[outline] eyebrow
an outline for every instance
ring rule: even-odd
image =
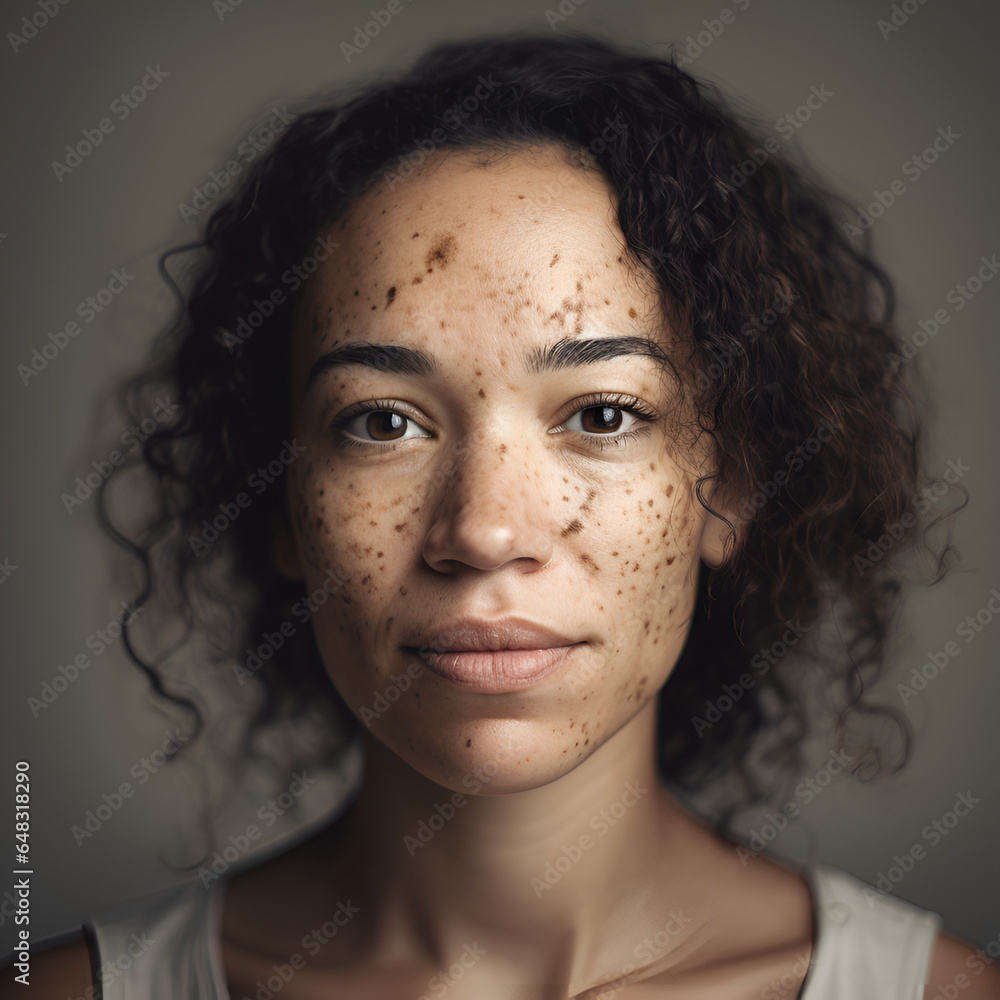
[[[526,369],[534,375],[599,363],[622,357],[645,357],[653,359],[662,370],[669,367],[668,356],[660,345],[647,337],[621,336],[586,340],[563,339],[545,347],[532,350],[526,357]],[[323,354],[311,366],[306,385],[307,391],[320,376],[337,367],[355,364],[397,374],[426,376],[440,372],[440,366],[434,356],[426,352],[397,345],[362,342],[351,342]]]

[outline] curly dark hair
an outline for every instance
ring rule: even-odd
[[[269,545],[277,519],[290,520],[284,487],[268,488],[249,507],[234,509],[234,497],[280,452],[289,434],[289,358],[293,306],[297,271],[322,235],[367,187],[407,176],[436,148],[500,152],[553,144],[597,166],[618,197],[617,217],[628,248],[658,286],[666,313],[684,324],[691,356],[674,360],[674,372],[717,449],[717,474],[698,483],[698,499],[711,510],[740,510],[723,567],[700,570],[699,595],[689,638],[659,701],[661,777],[691,795],[731,777],[715,812],[717,830],[726,829],[738,807],[763,799],[771,767],[787,777],[799,764],[809,727],[809,678],[819,681],[842,744],[867,733],[853,769],[864,778],[905,764],[910,742],[908,723],[895,709],[867,703],[864,689],[882,674],[902,589],[897,557],[927,535],[927,500],[913,366],[899,363],[891,284],[858,234],[847,206],[716,91],[679,68],[676,57],[659,58],[582,36],[513,36],[440,44],[404,73],[311,102],[242,176],[209,217],[202,242],[165,253],[160,270],[182,298],[179,321],[161,337],[149,368],[126,385],[121,400],[134,419],[147,415],[154,393],[169,392],[178,406],[127,467],[152,475],[144,499],[124,522],[112,502],[121,469],[101,494],[104,525],[145,567],[139,605],[160,610],[143,618],[154,651],[140,656],[133,628],[126,635],[127,649],[159,694],[191,712],[197,729],[204,728],[203,684],[246,659],[242,652],[303,610],[304,587],[277,574]],[[294,752],[316,763],[333,761],[357,732],[357,722],[327,678],[310,628],[294,628],[271,658],[254,668],[255,704],[245,714],[241,759],[270,724],[318,714],[327,721],[318,740]],[[191,689],[164,670],[167,617],[186,623],[179,644],[199,633],[210,638]],[[787,657],[778,649],[822,621],[834,624],[834,641],[803,642]],[[165,267],[174,254],[198,251],[183,293]],[[936,580],[947,572],[951,544],[941,544],[931,558]],[[894,730],[872,743],[870,722]],[[869,546],[889,531],[893,551]]]

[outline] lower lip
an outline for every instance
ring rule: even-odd
[[[476,651],[426,653],[420,660],[433,672],[467,691],[478,693],[501,693],[514,692],[538,681],[557,670],[575,649],[586,644],[581,642],[571,645],[541,649],[523,650]]]

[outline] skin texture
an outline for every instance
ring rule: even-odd
[[[417,645],[431,628],[457,616],[518,614],[587,642],[564,669],[515,694],[473,695],[423,669],[363,731],[367,756],[364,789],[345,821],[234,878],[227,888],[220,932],[230,994],[251,996],[296,954],[309,960],[281,989],[284,998],[441,996],[441,974],[459,964],[447,996],[528,1000],[615,995],[710,1000],[795,996],[812,951],[811,899],[801,878],[762,855],[749,866],[658,786],[654,757],[657,694],[680,652],[691,611],[698,559],[715,566],[725,557],[726,526],[694,500],[693,480],[712,471],[708,442],[691,438],[670,405],[674,388],[649,359],[627,358],[535,376],[523,369],[527,352],[565,338],[649,335],[668,351],[683,350],[646,279],[630,263],[614,218],[612,196],[599,174],[567,164],[561,151],[536,150],[483,165],[478,154],[437,154],[397,191],[373,188],[334,230],[342,253],[317,272],[300,304],[293,349],[293,434],[307,451],[288,469],[292,528],[278,534],[274,555],[282,571],[314,588],[334,569],[350,581],[313,618],[319,647],[334,684],[359,716],[414,660],[399,645]],[[305,386],[314,361],[346,340],[361,340],[430,350],[442,371],[431,379],[354,366],[334,369]],[[933,953],[930,983],[961,982],[967,1000],[996,996],[1000,974],[966,942],[943,933]],[[80,941],[36,957],[30,996],[78,996],[89,987],[87,947]],[[661,419],[646,424],[623,414],[611,433],[648,428],[619,450],[602,451],[587,442],[603,428],[581,405],[597,392],[634,396]],[[414,419],[405,434],[380,418],[352,420],[351,434],[404,440],[381,453],[340,446],[330,423],[352,403],[382,399]],[[359,912],[330,939],[314,936],[347,900]],[[451,815],[427,840],[417,831],[452,806]],[[23,992],[6,976],[0,997]]]
[[[293,355],[293,434],[307,451],[289,471],[295,540],[282,565],[313,590],[334,567],[343,567],[352,582],[313,619],[329,674],[349,705],[359,712],[414,660],[399,645],[419,646],[431,629],[459,616],[520,614],[589,644],[574,655],[573,689],[553,681],[525,693],[491,697],[467,694],[427,673],[370,730],[414,769],[447,788],[463,791],[465,775],[488,764],[498,768],[487,795],[534,789],[569,772],[650,703],[679,655],[690,618],[706,513],[693,498],[693,468],[709,472],[708,440],[676,442],[666,418],[651,423],[614,410],[620,433],[635,430],[634,441],[617,441],[574,402],[599,392],[634,396],[650,413],[667,414],[676,395],[653,359],[633,356],[540,375],[525,373],[525,356],[556,341],[614,335],[654,338],[666,350],[677,349],[650,286],[628,261],[607,186],[598,173],[571,169],[553,151],[479,167],[470,154],[444,156],[402,191],[369,193],[334,231],[342,253],[316,274],[301,304]],[[328,371],[304,391],[310,365],[324,352],[356,340],[400,345],[432,353],[442,369],[438,376],[402,375],[353,365]],[[344,444],[329,422],[352,404],[370,399],[393,399],[408,416],[404,431],[373,417],[375,433],[391,442],[366,452]],[[363,414],[349,425],[354,438],[373,439]],[[554,171],[561,179],[557,200],[544,194]],[[602,452],[600,443],[625,445]]]

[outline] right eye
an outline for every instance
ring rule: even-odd
[[[331,427],[337,431],[342,444],[353,447],[378,450],[393,446],[398,442],[414,437],[433,437],[428,433],[407,435],[407,423],[422,430],[413,417],[399,411],[391,401],[377,400],[352,406],[332,422]]]

